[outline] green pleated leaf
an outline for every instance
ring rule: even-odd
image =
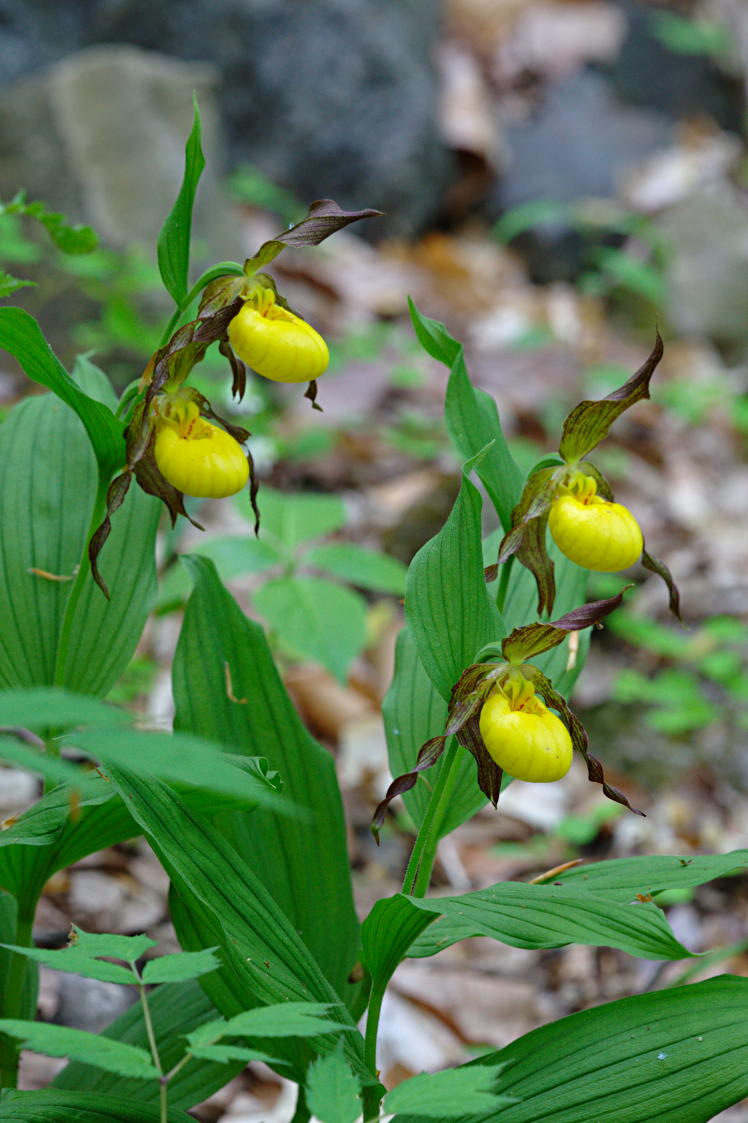
[[[397,639],[393,680],[383,703],[383,714],[387,740],[390,771],[393,776],[401,776],[413,769],[419,749],[425,742],[443,732],[447,716],[447,703],[436,690],[420,662],[411,630],[405,625]],[[475,764],[468,753],[461,753],[459,759],[458,772],[451,799],[440,827],[440,836],[445,836],[473,815],[486,801],[476,782]],[[404,793],[403,800],[417,828],[421,825],[432,791],[444,762],[443,755],[429,772],[422,773],[414,788]]]
[[[489,394],[472,386],[465,365],[463,347],[449,333],[443,324],[421,314],[413,302],[409,300],[410,313],[418,339],[429,354],[451,369],[445,400],[445,419],[450,437],[462,460],[469,460],[486,447],[485,455],[476,465],[476,471],[490,498],[505,530],[511,526],[511,512],[522,492],[523,475],[510,452],[505,439],[495,401]]]
[[[274,786],[256,767],[256,762],[230,756],[219,751],[213,741],[183,733],[171,734],[114,728],[91,730],[68,735],[67,740],[78,749],[108,767],[138,768],[142,776],[169,780],[177,784],[198,787],[202,792],[231,797],[251,808],[263,803],[272,807],[281,818],[287,819],[296,813],[292,803],[278,794]]]
[[[194,111],[193,126],[185,147],[185,167],[182,184],[175,203],[160,232],[157,243],[157,256],[160,274],[165,287],[177,305],[181,305],[188,291],[188,276],[193,205],[199,180],[206,163],[201,148],[201,122],[197,101],[193,99]]]
[[[93,698],[62,688],[31,688],[0,691],[0,726],[20,727],[37,731],[52,727],[56,729],[97,725],[111,726],[117,723],[127,723],[133,719],[124,711]]]
[[[402,596],[405,590],[406,567],[399,560],[352,543],[330,543],[313,548],[304,555],[304,564],[321,570],[360,588]]]
[[[427,674],[443,698],[449,700],[452,688],[483,646],[505,634],[501,617],[486,590],[483,571],[481,528],[481,495],[468,478],[478,458],[463,465],[460,493],[444,526],[415,556],[408,571],[405,604],[406,618],[412,630],[419,658]]]
[[[187,983],[159,986],[150,992],[148,998],[157,1046],[164,1070],[170,1071],[185,1054],[185,1035],[201,1024],[216,1018],[216,1010],[196,980]],[[158,1085],[109,1073],[84,1062],[71,1062],[54,1078],[53,1087],[59,1096],[66,1094],[61,1090],[71,1090],[76,1094],[96,1092],[116,1096],[141,1106],[147,1104],[158,1104],[159,1094]],[[188,1108],[206,1099],[222,1086],[245,1065],[243,1061],[234,1062],[229,1068],[226,1064],[190,1059],[169,1083],[169,1103],[175,1107]],[[148,1038],[141,1005],[137,1002],[103,1031],[103,1036],[143,1048],[148,1048]]]
[[[377,901],[362,924],[361,934],[363,962],[373,978],[376,989],[383,990],[399,964],[406,956],[418,938],[435,920],[435,915],[427,911],[409,907],[404,896],[398,896]]]
[[[159,1075],[147,1050],[81,1030],[39,1022],[29,1022],[13,1019],[0,1019],[0,1032],[20,1041],[23,1047],[52,1056],[81,1060],[120,1075],[141,1079],[157,1079]]]
[[[361,1115],[361,1105],[359,1099],[360,1085],[339,1050],[315,1061],[310,1067],[307,1075],[306,1092],[306,1101],[309,1109],[321,1123],[354,1123]]]
[[[438,1120],[463,1118],[466,1111],[475,1112],[491,1111],[495,1112],[515,1102],[515,1097],[497,1094],[496,1087],[504,1065],[483,1065],[457,1068],[434,1073],[418,1075],[400,1084],[385,1096],[384,1107],[387,1112],[407,1112],[417,1119],[425,1118]]]
[[[340,681],[345,682],[351,663],[364,647],[366,640],[366,605],[360,595],[344,587],[319,578],[294,576],[269,579],[254,595],[252,604],[282,641],[284,646],[295,654],[319,663],[331,671]]]
[[[0,1120],[4,1123],[61,1123],[62,1118],[68,1123],[161,1123],[162,1117],[158,1107],[147,1107],[140,1103],[134,1103],[128,1098],[74,1091],[62,1091],[55,1089],[30,1092],[14,1092],[3,1093],[4,1097],[0,1103]],[[193,1118],[176,1109],[170,1109],[166,1118],[166,1123],[194,1123]]]
[[[97,775],[75,769],[73,784],[57,788],[42,798],[12,826],[0,833],[0,886],[18,897],[37,894],[52,874],[97,851],[122,842],[141,833],[112,784]]]
[[[516,1097],[518,1102],[501,1110],[501,1123],[651,1123],[707,1123],[723,1110],[748,1096],[748,1031],[745,1014],[748,997],[748,979],[724,976],[705,982],[619,1000],[563,1018],[523,1036],[505,1048],[482,1058],[478,1064],[506,1063],[501,1091]],[[496,1123],[495,1113],[462,1115],[459,1123]],[[410,1123],[418,1118],[407,1113],[396,1116],[396,1123]]]
[[[125,451],[121,425],[107,406],[84,393],[71,377],[51,350],[34,318],[20,308],[6,307],[0,309],[0,347],[14,355],[29,378],[51,390],[76,413],[83,423],[95,455],[101,477],[108,479],[124,461]],[[38,446],[33,451],[38,454]]]
[[[13,409],[0,428],[0,519],[4,528],[0,548],[0,687],[48,685],[55,681],[58,642],[76,568],[81,560],[97,487],[95,462],[88,441],[77,417],[52,395],[28,399]],[[133,489],[115,521],[110,552],[102,565],[114,594],[109,603],[88,579],[79,600],[65,667],[57,667],[57,680],[84,693],[106,694],[126,666],[139,639],[155,590],[155,538],[159,505],[150,497]],[[88,363],[76,367],[82,381],[95,392],[105,394],[104,376]]]
[[[187,563],[196,585],[186,610],[173,665],[173,690],[176,707],[175,726],[232,747],[235,752],[250,754],[261,753],[282,776],[286,798],[309,813],[308,822],[284,819],[269,810],[258,809],[249,820],[244,814],[223,817],[217,828],[235,846],[278,903],[340,995],[350,996],[349,974],[355,962],[358,946],[358,923],[353,905],[343,810],[333,759],[306,731],[280,679],[261,628],[245,617],[218,579],[212,562],[192,557]]]
[[[631,901],[638,895],[645,896],[672,889],[692,888],[721,877],[744,873],[748,865],[748,850],[743,849],[720,855],[669,856],[638,857],[597,862],[567,870],[553,880],[578,890],[583,890],[618,901]]]
[[[410,955],[432,955],[462,938],[484,935],[513,946],[534,949],[558,947],[571,943],[612,947],[643,958],[674,960],[691,957],[691,953],[675,939],[662,912],[653,904],[636,900],[614,901],[602,895],[568,886],[539,885],[505,882],[484,890],[455,897],[422,899],[407,898],[412,907],[444,917],[428,928],[411,950]],[[397,919],[402,908],[403,894],[389,899],[387,906]]]
[[[143,982],[147,984],[185,982],[216,970],[220,967],[220,962],[215,953],[215,949],[205,949],[198,952],[185,952],[161,956],[146,963],[142,973]]]
[[[354,1025],[332,988],[304,942],[261,881],[246,854],[241,855],[211,827],[192,813],[172,791],[160,782],[112,769],[112,776],[178,890],[200,902],[200,908],[221,933],[211,944],[225,950],[234,973],[232,1003],[239,1001],[244,1009],[292,1001],[311,1001],[335,1005],[339,1020]],[[372,1080],[363,1063],[362,1039],[357,1032],[344,1034],[346,1058],[365,1079]],[[295,1041],[302,1055],[326,1054],[335,1048],[336,1034],[327,1034]]]

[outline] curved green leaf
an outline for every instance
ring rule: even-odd
[[[41,1022],[23,1021],[15,1019],[0,1019],[0,1032],[20,1041],[23,1047],[51,1056],[72,1058],[85,1061],[115,1073],[140,1079],[157,1079],[159,1075],[147,1050],[120,1042],[86,1031]]]
[[[251,1008],[290,1001],[329,1003],[335,1007],[339,1020],[355,1025],[306,945],[249,863],[201,817],[195,816],[165,784],[112,768],[112,777],[170,876],[179,894],[199,902],[199,913],[207,915],[208,921],[221,935],[211,943],[225,950],[232,970],[232,1014]],[[358,1032],[344,1033],[345,1055],[360,1076],[369,1083],[373,1079],[363,1063],[363,1042]],[[324,1055],[334,1050],[337,1036],[333,1033],[295,1041],[301,1056]],[[221,972],[205,976],[206,984]]]
[[[748,979],[724,976],[701,983],[627,998],[565,1017],[523,1036],[505,1048],[480,1058],[479,1064],[506,1063],[501,1082],[501,1092],[517,1097],[518,1103],[501,1109],[500,1123],[640,1123],[707,1123],[724,1109],[748,1096],[748,1029],[745,1014],[748,997]],[[487,1114],[463,1116],[459,1123],[496,1123],[494,1111]],[[398,1115],[394,1123],[416,1123],[416,1116]]]
[[[160,1123],[162,1117],[158,1107],[148,1107],[127,1098],[73,1091],[53,1090],[4,1093],[5,1098],[0,1103],[0,1122],[5,1123],[60,1123],[63,1117],[67,1123]],[[181,1111],[173,1109],[168,1112],[167,1123],[195,1123],[192,1118]]]
[[[15,408],[0,427],[0,519],[4,528],[0,543],[0,687],[51,685],[55,680],[58,641],[74,575],[83,552],[97,485],[94,459],[78,418],[51,394],[26,400]],[[65,668],[58,669],[65,684],[85,693],[106,693],[124,669],[140,637],[155,589],[155,539],[159,505],[151,498],[133,489],[115,522],[111,548],[104,564],[114,594],[108,604],[89,579],[82,590]]]
[[[445,419],[451,440],[461,458],[466,461],[488,446],[485,456],[476,464],[476,472],[484,486],[505,530],[511,526],[511,511],[518,501],[522,490],[523,476],[506,443],[495,401],[489,394],[472,386],[465,364],[463,347],[449,333],[442,323],[422,315],[413,302],[409,300],[410,313],[418,339],[427,352],[451,369],[445,400]]]
[[[54,354],[33,317],[18,307],[0,308],[0,347],[14,355],[29,378],[51,390],[78,415],[86,430],[97,461],[100,477],[106,481],[124,463],[125,449],[121,426],[110,409],[100,401],[96,401],[81,390]]]
[[[397,638],[393,679],[382,708],[387,740],[390,771],[393,776],[401,776],[413,769],[419,749],[427,741],[443,733],[447,717],[447,703],[436,690],[420,662],[411,630],[406,624]],[[452,797],[440,827],[440,836],[444,837],[474,814],[485,802],[485,797],[476,783],[475,765],[469,753],[461,753]],[[443,755],[428,773],[423,773],[414,787],[403,794],[403,800],[417,828],[421,826],[434,785],[445,762]]]
[[[188,292],[188,277],[193,206],[198,183],[206,163],[201,148],[201,121],[197,101],[193,99],[194,113],[192,130],[186,143],[184,176],[176,201],[159,234],[157,245],[157,257],[161,277],[165,287],[177,305],[181,305]]]
[[[340,995],[351,996],[348,978],[358,950],[358,924],[353,905],[342,803],[332,758],[310,735],[303,726],[280,679],[261,627],[246,618],[218,579],[213,563],[197,556],[186,560],[196,585],[186,611],[173,665],[173,689],[176,707],[175,725],[178,730],[189,730],[246,754],[261,753],[282,776],[285,796],[311,814],[308,822],[292,821],[263,809],[255,812],[250,821],[241,813],[222,818],[217,829],[243,854],[305,942]]]

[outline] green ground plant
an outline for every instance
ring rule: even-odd
[[[177,1123],[252,1059],[261,1059],[299,1086],[294,1123],[454,1120],[466,1123],[704,1122],[748,1094],[748,980],[730,975],[631,996],[560,1019],[446,1072],[416,1076],[387,1092],[378,1080],[377,1039],[382,1000],[396,967],[406,957],[431,957],[457,941],[483,935],[514,947],[607,946],[644,959],[698,961],[674,936],[658,898],[746,870],[748,854],[652,856],[598,862],[461,895],[428,896],[438,843],[508,784],[507,759],[519,778],[556,780],[576,750],[612,805],[632,814],[626,795],[610,786],[566,700],[586,658],[589,629],[620,607],[623,593],[585,604],[588,572],[546,538],[546,523],[564,547],[574,519],[585,547],[576,556],[605,570],[635,549],[668,586],[671,607],[678,612],[677,591],[665,566],[646,553],[601,471],[586,459],[619,414],[645,397],[662,349],[659,341],[639,371],[605,399],[580,403],[565,421],[559,449],[525,473],[510,455],[494,401],[470,383],[461,347],[440,324],[411,309],[423,349],[450,368],[444,421],[462,465],[459,494],[444,527],[417,553],[405,577],[405,623],[383,712],[394,780],[374,818],[375,830],[384,829],[390,801],[402,795],[417,832],[402,891],[378,901],[361,923],[354,909],[342,803],[331,755],[305,730],[287,694],[263,630],[245,614],[223,585],[213,559],[199,552],[181,559],[191,584],[172,668],[175,721],[171,734],[138,730],[127,711],[105,700],[131,661],[156,595],[155,544],[162,501],[175,519],[185,514],[183,490],[216,498],[249,487],[243,501],[274,535],[230,549],[273,550],[273,565],[306,565],[364,586],[364,570],[382,583],[383,560],[311,540],[305,503],[258,491],[251,464],[239,460],[247,430],[219,421],[208,400],[186,381],[210,346],[224,354],[237,397],[245,387],[245,334],[231,325],[264,314],[271,377],[302,382],[319,367],[320,343],[262,271],[286,245],[312,244],[369,212],[344,213],[328,199],[244,264],[223,262],[189,283],[189,236],[192,205],[203,162],[196,113],[182,189],[159,239],[157,262],[175,310],[144,376],[116,399],[108,378],[84,357],[67,373],[33,319],[18,308],[0,308],[0,343],[49,394],[31,396],[12,409],[0,428],[0,757],[44,778],[42,798],[0,832],[0,1121]],[[73,932],[67,949],[36,949],[31,935],[39,896],[53,873],[97,850],[143,835],[170,879],[170,913],[183,952],[154,958],[152,939]],[[99,1036],[35,1020],[38,964],[136,987],[140,1001]],[[17,1090],[18,1051],[22,1046],[70,1060],[46,1091]],[[482,508],[492,508],[501,527],[484,554]],[[316,510],[315,532],[340,527],[340,508],[330,501],[327,520]],[[320,590],[307,587],[312,613],[320,609]],[[592,531],[604,523],[613,555]],[[274,628],[286,640],[283,607]],[[549,730],[559,753],[546,755]],[[311,581],[295,572],[279,580]],[[184,322],[198,297],[198,316]]]

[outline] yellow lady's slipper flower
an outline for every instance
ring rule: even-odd
[[[272,290],[266,289],[259,300],[247,301],[229,324],[228,333],[230,343],[237,356],[260,375],[274,381],[297,383],[315,380],[323,374],[329,363],[329,351],[324,339],[312,326],[276,302]]]
[[[480,732],[487,751],[498,766],[516,779],[534,782],[553,782],[565,776],[571,765],[573,750],[571,737],[565,725],[534,692],[533,684],[524,678],[506,683],[504,687],[494,690],[483,705],[480,716]]]
[[[167,403],[156,422],[154,453],[157,467],[167,482],[185,494],[197,497],[223,498],[239,491],[248,483],[249,465],[241,445],[226,431],[200,417],[197,404],[187,399],[177,399]]]
[[[639,559],[643,550],[643,536],[636,519],[626,507],[618,503],[606,501],[597,495],[597,485],[593,477],[579,473],[553,500],[550,507],[548,525],[554,541],[564,555],[579,566],[595,571],[612,572],[626,569]]]

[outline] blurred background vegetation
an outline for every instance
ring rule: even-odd
[[[224,361],[209,355],[192,379],[217,407],[251,429],[265,526],[255,540],[247,502],[201,505],[208,532],[164,531],[157,617],[118,694],[157,723],[170,717],[166,665],[188,586],[176,550],[206,553],[248,609],[276,635],[287,678],[308,721],[337,754],[355,828],[354,862],[371,863],[366,818],[388,778],[378,709],[391,672],[393,638],[400,624],[405,564],[441,524],[455,495],[457,466],[440,416],[446,373],[419,350],[407,319],[407,295],[464,342],[471,377],[496,397],[517,458],[524,468],[557,446],[559,424],[576,400],[609,392],[642,363],[658,325],[667,348],[649,401],[624,416],[596,459],[642,523],[650,550],[667,559],[682,590],[688,630],[670,623],[657,581],[637,570],[637,590],[599,636],[574,698],[600,754],[650,818],[633,824],[579,782],[530,799],[515,784],[502,817],[479,818],[480,848],[468,838],[445,858],[444,880],[477,884],[525,872],[528,852],[545,865],[575,855],[744,845],[748,767],[744,750],[748,724],[748,463],[748,158],[747,154],[748,6],[743,0],[324,0],[222,0],[221,4],[92,0],[88,5],[7,0],[0,22],[0,199],[8,205],[19,190],[97,231],[100,242],[87,253],[64,254],[39,222],[0,208],[0,267],[29,283],[11,297],[34,314],[65,363],[86,351],[120,389],[140,374],[171,313],[155,265],[154,239],[179,187],[194,90],[202,107],[207,163],[196,218],[195,268],[226,258],[241,260],[320,196],[386,213],[312,250],[286,252],[274,269],[281,292],[331,341],[332,363],[320,386],[321,415],[290,389],[253,378],[243,404],[232,403]],[[0,411],[32,391],[6,357],[0,370]],[[396,869],[403,852],[395,838],[377,861]],[[600,574],[591,592],[610,596],[623,581]],[[568,1007],[585,1002],[585,984],[579,981]]]

